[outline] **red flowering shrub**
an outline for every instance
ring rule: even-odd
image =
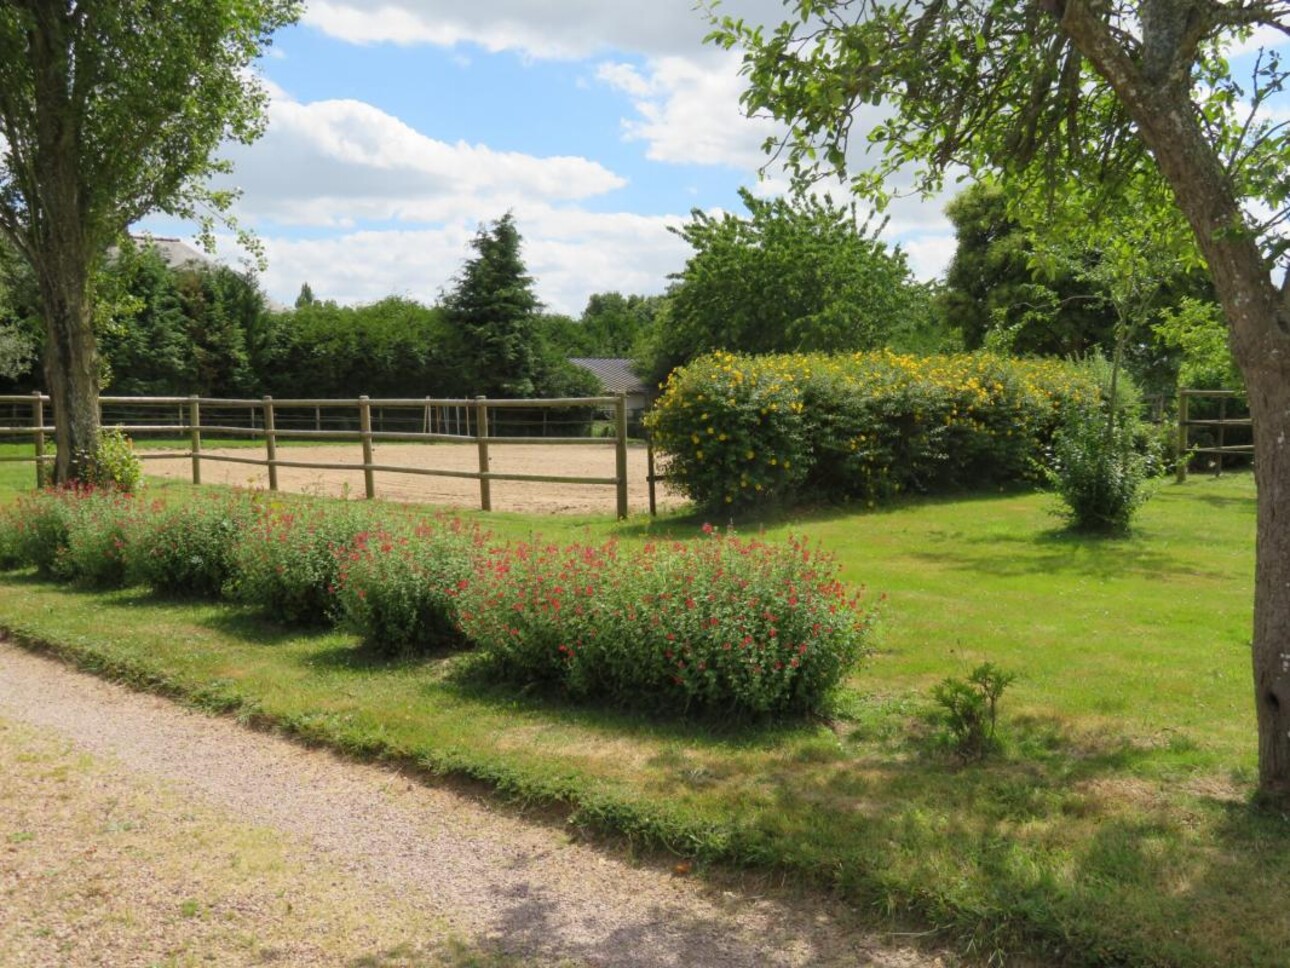
[[[349,547],[341,552],[335,591],[344,625],[358,633],[369,647],[385,655],[398,655],[463,644],[457,618],[457,597],[470,580],[474,559],[481,554],[487,536],[476,527],[450,517],[443,517],[398,531],[378,530],[357,534]]]
[[[72,515],[72,502],[77,497],[74,491],[51,488],[24,495],[6,511],[3,526],[6,536],[2,543],[9,562],[15,566],[35,567],[43,577],[57,577],[58,560],[66,553],[69,526]]]
[[[157,507],[144,519],[127,548],[127,567],[130,580],[149,585],[160,593],[211,598],[218,598],[232,573],[234,547],[253,518],[252,504],[243,496],[212,493],[175,506]]]
[[[233,599],[257,606],[278,619],[292,623],[323,624],[338,618],[339,608],[336,592],[342,561],[355,536],[370,529],[375,515],[367,506],[352,502],[295,502],[287,504],[265,502],[258,505],[255,518],[237,542],[232,553],[233,576],[226,590]]]
[[[862,654],[869,615],[838,583],[834,561],[795,539],[784,545],[771,545],[713,533],[699,543],[650,544],[626,556],[616,546],[518,547],[497,550],[482,561],[460,600],[461,627],[506,676],[522,680],[557,682],[573,696],[649,707],[701,707],[714,710],[758,714],[816,709]]]
[[[122,586],[126,579],[126,547],[142,514],[140,500],[120,491],[75,487],[42,490],[22,497],[0,517],[0,563],[7,567],[34,566],[42,576],[100,588]]]
[[[66,546],[58,556],[54,568],[54,576],[90,587],[101,588],[123,587],[127,582],[127,555],[129,546],[148,510],[143,501],[129,493],[114,489],[104,490],[82,489],[69,493]]]

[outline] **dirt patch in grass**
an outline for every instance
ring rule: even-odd
[[[614,478],[616,454],[612,446],[496,445],[490,448],[490,469],[495,473]],[[550,514],[614,514],[617,494],[612,485],[494,481],[490,483],[493,510]],[[364,494],[361,448],[356,444],[301,447],[279,451],[280,461],[354,465],[354,470],[322,470],[280,466],[278,473],[281,490],[331,496]],[[476,509],[480,508],[480,482],[470,479],[378,472],[376,476],[377,496],[392,500]],[[476,444],[379,444],[374,447],[374,464],[463,472],[479,471],[478,450]],[[242,486],[268,487],[268,469],[246,464],[205,460],[202,465],[202,482]],[[628,503],[632,513],[648,511],[647,452],[642,444],[628,447]],[[185,458],[148,461],[148,474],[191,480],[191,463]],[[679,508],[686,500],[660,481],[656,492],[659,509]],[[246,459],[257,455],[252,450],[237,449],[203,451],[205,456]]]

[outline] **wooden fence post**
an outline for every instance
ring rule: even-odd
[[[189,411],[192,475],[192,484],[201,485],[201,454],[200,409],[199,396],[191,395],[189,399]]]
[[[44,432],[44,411],[43,398],[40,391],[34,391],[32,410],[34,432],[33,437],[36,473],[36,484],[37,488],[43,487],[46,480],[44,454],[45,437]]]
[[[647,431],[647,474],[649,509],[650,517],[657,517],[656,492],[656,472],[655,455],[652,437]]]
[[[486,512],[491,510],[491,483],[486,475],[490,472],[490,464],[488,446],[488,412],[486,396],[476,396],[476,436],[478,447],[480,475],[480,491],[481,509]]]
[[[268,469],[269,489],[275,493],[278,489],[278,473],[276,447],[276,425],[273,400],[272,396],[266,395],[263,399],[266,451]]]
[[[1187,479],[1188,429],[1188,407],[1189,399],[1185,389],[1180,389],[1178,395],[1178,427],[1176,449],[1176,482],[1180,484],[1185,483]]]
[[[628,485],[626,396],[621,392],[617,397],[615,404],[616,448],[617,504],[617,518],[622,519],[628,518]]]
[[[370,401],[368,396],[364,395],[359,398],[360,433],[362,442],[366,499],[375,499],[375,485],[374,472],[372,468],[373,460],[371,413]]]
[[[1220,477],[1222,473],[1225,447],[1225,433],[1227,402],[1227,397],[1219,397],[1219,420],[1218,424],[1217,459],[1215,467],[1215,477]]]

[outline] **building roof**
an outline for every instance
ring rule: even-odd
[[[132,236],[133,240],[142,247],[155,249],[169,268],[176,269],[191,265],[198,268],[215,264],[208,256],[177,238],[150,236]]]
[[[569,362],[590,371],[600,380],[605,392],[613,394],[621,393],[628,394],[648,394],[648,387],[632,370],[633,361],[625,358],[570,358]]]

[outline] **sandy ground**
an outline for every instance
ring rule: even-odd
[[[906,968],[947,962],[858,929],[851,912],[825,899],[680,876],[666,867],[635,864],[570,838],[568,832],[378,767],[356,764],[92,678],[0,643],[0,967],[113,965],[462,966],[537,965],[638,966],[880,966]]]
[[[615,474],[615,452],[611,446],[523,445],[495,445],[490,448],[490,469],[495,473],[612,478]],[[613,485],[492,481],[492,510],[555,514],[615,514],[617,493]],[[356,444],[280,448],[279,460],[356,465],[353,471],[279,467],[279,486],[284,490],[334,496],[364,494],[361,448]],[[477,480],[378,472],[375,479],[378,498],[476,509],[480,508],[480,488]],[[440,443],[435,445],[386,443],[374,446],[373,463],[452,471],[479,471],[478,452],[475,444]],[[205,459],[202,465],[202,482],[247,486],[268,487],[267,468]],[[632,513],[648,511],[647,452],[643,445],[628,446],[629,507]],[[191,462],[187,459],[149,460],[145,469],[148,474],[186,479],[191,478]],[[656,500],[660,510],[677,507],[686,501],[660,481]],[[214,457],[259,458],[263,454],[251,449],[211,449],[202,453]]]

